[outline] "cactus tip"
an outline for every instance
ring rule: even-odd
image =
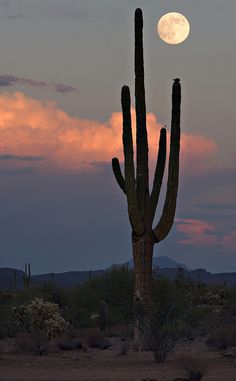
[[[143,18],[142,11],[140,8],[137,8],[135,11],[135,19],[142,19]]]
[[[141,8],[137,8],[135,11],[135,14],[137,15],[140,14],[138,15],[142,14],[142,12]]]
[[[129,86],[125,85],[122,87],[122,97],[130,97],[130,93]]]

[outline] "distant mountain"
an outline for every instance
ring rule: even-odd
[[[36,275],[32,277],[32,282],[35,284],[39,284],[46,283],[54,281],[58,286],[65,287],[74,287],[80,285],[84,283],[90,279],[93,279],[103,275],[105,271],[106,270],[97,270],[93,271],[73,271],[61,273],[53,274],[55,273],[50,273],[46,274]]]
[[[23,280],[24,272],[20,270],[17,270],[9,268],[0,268],[0,288],[14,288],[16,285],[16,288],[23,288]]]
[[[208,285],[225,285],[229,287],[236,287],[236,272],[232,273],[223,273],[213,274],[204,269],[197,269],[189,271],[185,270],[184,269],[183,274],[184,278],[195,282],[199,282],[204,283]],[[163,268],[165,269],[160,269],[156,274],[157,276],[161,276],[167,278],[171,280],[175,280],[176,278],[177,273],[176,269],[170,268]]]
[[[105,270],[98,270],[94,271],[73,271],[61,273],[51,273],[35,275],[31,275],[31,284],[34,285],[42,284],[54,281],[56,285],[67,288],[71,287],[75,287],[84,283],[89,280],[100,276],[104,274]],[[0,268],[0,288],[11,289],[23,289],[24,285],[23,278],[24,272],[20,270],[11,269],[7,268]]]
[[[169,257],[164,256],[161,256],[157,257],[153,257],[153,267],[154,269],[159,268],[161,269],[166,268],[176,268],[180,267],[188,271],[191,271],[187,266],[181,263],[179,263]],[[133,269],[134,265],[133,259],[130,259],[127,263],[129,269]]]
[[[185,265],[178,263],[167,257],[154,257],[154,264],[155,276],[159,277],[160,276],[172,280],[176,279],[177,272],[177,268],[180,267],[184,269],[183,272],[184,277],[193,281],[199,281],[211,285],[226,285],[230,287],[236,287],[236,273],[223,273],[213,274],[203,269],[189,270]],[[55,274],[50,273],[46,274],[34,275],[31,276],[31,284],[34,285],[46,283],[53,281],[56,285],[66,288],[75,287],[84,283],[88,280],[102,276],[106,272],[112,268],[104,270],[88,271],[73,271]],[[16,270],[8,268],[0,268],[0,288],[9,289],[23,289],[23,279],[24,273],[20,270]],[[126,263],[132,269],[132,260]]]
[[[197,269],[187,273],[188,276],[192,279],[198,280],[204,283],[213,285],[216,284],[226,285],[229,287],[236,287],[236,274],[235,272],[229,273],[221,273],[213,274],[209,272],[204,269]]]

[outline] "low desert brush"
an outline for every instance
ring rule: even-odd
[[[195,356],[191,355],[183,355],[178,358],[178,366],[184,371],[186,376],[188,377],[189,381],[199,381],[207,374],[209,367],[209,360],[202,356],[196,355]]]

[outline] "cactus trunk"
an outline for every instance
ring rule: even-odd
[[[140,237],[133,237],[132,240],[133,255],[134,261],[135,286],[134,293],[134,302],[143,305],[147,309],[150,304],[151,295],[150,297],[151,290],[152,278],[152,262],[154,245],[153,234],[145,234]]]

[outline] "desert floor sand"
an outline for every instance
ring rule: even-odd
[[[89,381],[142,381],[143,379],[157,381],[172,381],[177,377],[184,377],[183,373],[178,367],[177,360],[179,353],[192,353],[197,356],[199,353],[211,361],[211,366],[209,371],[202,381],[236,381],[236,357],[224,356],[219,352],[213,352],[208,350],[202,341],[186,344],[180,347],[177,352],[172,354],[165,364],[157,365],[151,352],[138,352],[130,350],[125,357],[119,354],[120,343],[114,338],[112,347],[105,350],[93,349],[88,352],[76,351],[66,351],[54,352],[41,356],[25,354],[19,354],[12,353],[8,350],[2,350],[0,357],[0,381]]]

